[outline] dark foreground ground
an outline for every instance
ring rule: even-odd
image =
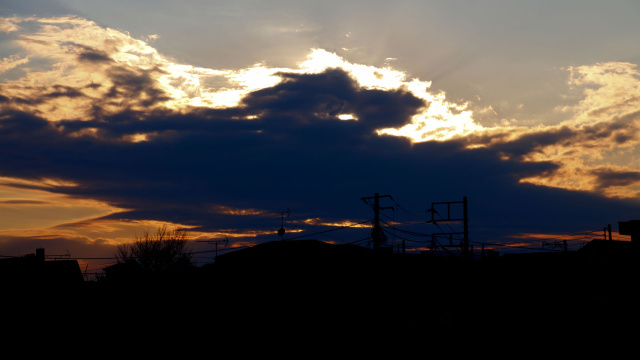
[[[610,264],[606,267],[593,267],[592,259],[575,255],[560,255],[553,257],[502,257],[473,261],[423,255],[379,254],[366,249],[306,241],[302,242],[276,242],[221,256],[215,264],[186,270],[162,277],[141,277],[123,275],[98,281],[66,286],[27,285],[4,291],[2,308],[5,313],[5,328],[56,335],[61,324],[106,338],[141,336],[153,338],[158,342],[183,340],[208,339],[219,332],[245,338],[306,336],[321,339],[354,336],[376,339],[453,339],[483,336],[498,339],[516,336],[545,336],[549,334],[592,334],[638,327],[638,280],[635,262]]]

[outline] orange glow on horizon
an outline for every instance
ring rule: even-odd
[[[510,238],[521,239],[555,240],[573,240],[577,241],[584,240],[584,238],[588,238],[588,240],[597,239],[605,239],[605,234],[604,229],[596,232],[592,231],[587,231],[579,233],[571,234],[564,234],[542,233],[522,233],[511,235],[509,235]],[[630,236],[622,235],[617,232],[612,230],[612,238],[619,241],[630,241]],[[607,241],[608,239],[608,232],[606,236]]]
[[[299,221],[294,221],[294,223],[301,223],[309,225],[318,226],[344,227],[363,228],[369,228],[372,226],[366,223],[364,224],[360,224],[357,222],[349,220],[337,221],[327,221],[320,218],[310,218]]]

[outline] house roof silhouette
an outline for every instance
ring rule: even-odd
[[[44,249],[37,249],[36,253],[23,256],[4,259],[0,259],[0,282],[7,286],[25,288],[72,286],[83,283],[84,279],[77,260],[45,260]]]

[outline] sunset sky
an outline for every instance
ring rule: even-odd
[[[229,239],[229,248],[277,239],[283,212],[287,238],[303,237],[344,244],[368,238],[373,209],[361,199],[377,193],[393,197],[383,199],[391,244],[404,240],[415,250],[428,246],[426,235],[461,229],[458,223],[431,224],[430,203],[468,199],[471,245],[507,251],[540,249],[543,243],[569,239],[574,250],[587,239],[603,237],[602,229],[611,223],[617,240],[618,221],[640,219],[640,3],[636,1],[555,0],[521,1],[493,0],[299,1],[3,0],[0,4],[0,256],[21,256],[43,246],[49,254],[69,254],[96,269],[111,262],[116,245],[164,225],[187,229],[200,263],[212,261],[214,245],[203,241]]]

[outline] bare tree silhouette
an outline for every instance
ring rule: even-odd
[[[159,274],[174,269],[191,266],[192,251],[188,248],[188,242],[186,231],[182,229],[175,229],[169,230],[166,225],[157,229],[156,233],[150,233],[147,229],[141,237],[136,236],[136,239],[131,243],[123,244],[119,245],[116,253],[116,257],[119,263],[134,261],[140,265],[144,270],[152,274]]]

